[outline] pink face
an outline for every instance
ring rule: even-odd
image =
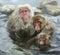
[[[29,19],[30,11],[27,9],[23,9],[19,11],[19,13],[22,17],[25,21],[26,20]]]
[[[42,36],[41,36],[38,41],[38,42],[40,45],[44,45],[46,41],[45,42],[46,39]]]
[[[39,21],[35,21],[33,24],[36,31],[39,31],[41,27],[41,23]]]

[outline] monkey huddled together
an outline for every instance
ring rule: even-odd
[[[36,14],[38,15],[31,16],[31,12],[28,6],[21,6],[20,8],[15,10],[9,18],[7,23],[7,27],[9,34],[9,35],[11,38],[12,40],[13,38],[13,42],[19,46],[26,48],[28,48],[32,45],[36,45],[40,50],[46,50],[49,46],[50,48],[50,43],[52,35],[53,31],[54,33],[54,28],[53,27],[49,22],[49,21],[44,18],[41,14]]]
[[[47,20],[40,14],[33,16],[32,19],[31,24],[33,27],[35,31],[32,38],[29,40],[28,39],[28,43],[34,43],[41,51],[46,50],[47,50],[48,47],[50,47],[50,44],[53,32],[54,32],[54,28],[51,23]]]

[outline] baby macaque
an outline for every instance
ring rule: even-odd
[[[43,51],[47,50],[50,46],[51,38],[52,38],[50,34],[41,34],[41,33],[37,35],[37,39],[38,38],[36,42],[36,46],[40,49],[39,50]]]

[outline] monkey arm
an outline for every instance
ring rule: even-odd
[[[27,45],[28,47],[34,44],[35,44],[35,43],[38,39],[36,36],[32,38],[31,38],[27,41]]]
[[[27,41],[27,43],[29,43],[34,41],[38,38],[36,36],[32,38]]]

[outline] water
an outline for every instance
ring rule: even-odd
[[[1,51],[0,52],[1,54],[0,55],[7,55],[8,54],[8,55],[27,55],[26,53],[28,52],[29,54],[28,55],[30,54],[31,55],[32,55],[29,51],[26,52],[26,50],[22,51],[15,50],[15,48],[17,47],[15,44],[12,43],[12,40],[9,38],[9,35],[8,35],[9,33],[7,32],[7,29],[6,29],[6,22],[8,20],[8,16],[4,14],[2,14],[0,13],[0,49]],[[54,24],[56,28],[56,31],[54,32],[53,38],[52,38],[51,44],[53,48],[49,49],[48,51],[43,53],[42,52],[37,51],[36,50],[34,51],[34,50],[31,50],[31,52],[33,52],[34,53],[34,55],[60,55],[59,51],[60,51],[60,15],[59,16],[52,16],[47,14],[42,14],[47,17],[47,18],[50,19]],[[2,1],[2,0],[0,0],[3,4],[13,4],[16,5],[16,4],[25,4],[25,3],[28,3],[31,4],[32,6],[37,6],[38,5],[38,3],[40,0],[38,0],[36,1],[36,0],[31,0],[30,2],[29,0],[21,0],[21,2],[17,2],[20,1],[20,0],[11,0],[9,1],[9,0],[4,0]],[[57,0],[59,5],[60,4],[59,2],[60,0]],[[4,2],[5,1],[5,2]],[[33,1],[33,2],[32,1]],[[16,3],[15,2],[16,2]],[[6,53],[7,53],[7,54]]]

